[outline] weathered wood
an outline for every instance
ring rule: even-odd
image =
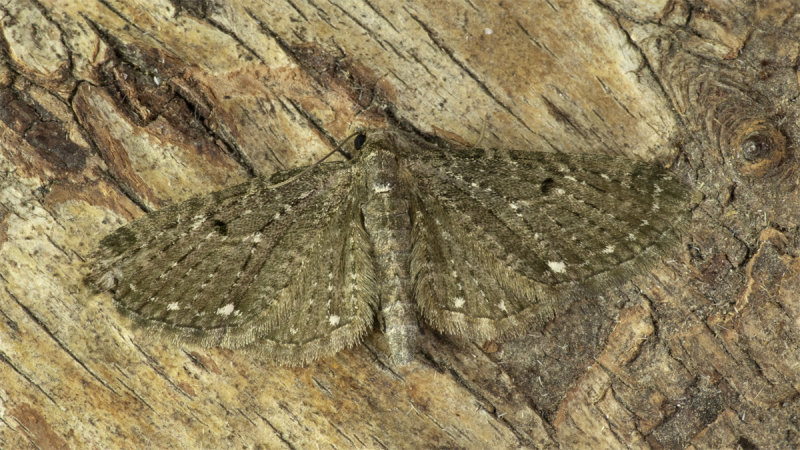
[[[168,447],[540,447],[795,447],[799,445],[800,334],[800,243],[797,157],[800,12],[795,2],[573,1],[509,2],[238,2],[13,0],[0,8],[0,448]],[[625,155],[668,165],[701,195],[683,245],[649,273],[604,296],[576,302],[543,329],[514,341],[469,343],[426,331],[416,360],[407,367],[392,367],[379,332],[361,346],[300,369],[278,368],[250,353],[153,342],[116,313],[108,295],[94,295],[83,284],[86,259],[101,236],[144,212],[281,168],[311,164],[357,125],[409,127],[479,146]]]

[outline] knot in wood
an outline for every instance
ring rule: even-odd
[[[731,135],[729,148],[735,152],[737,169],[743,175],[750,178],[758,178],[777,175],[781,168],[786,157],[786,139],[779,129],[764,120],[749,120],[738,125]]]

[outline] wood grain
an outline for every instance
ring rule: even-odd
[[[154,447],[550,447],[795,447],[800,444],[799,255],[797,157],[800,14],[794,1],[658,1],[412,2],[238,2],[13,0],[0,8],[0,448]],[[422,356],[402,370],[392,370],[378,332],[363,346],[300,369],[277,368],[247,353],[155,342],[131,330],[105,295],[94,295],[83,285],[87,257],[103,235],[144,212],[254,176],[314,162],[356,126],[379,127],[400,126],[478,146],[624,155],[665,165],[698,190],[698,205],[682,248],[649,273],[603,296],[578,302],[539,333],[507,342],[466,342],[425,331]]]

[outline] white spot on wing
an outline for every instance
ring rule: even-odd
[[[196,230],[198,228],[206,221],[206,217],[202,215],[198,215],[194,217],[193,218],[194,222],[190,227],[192,231]]]
[[[383,193],[388,192],[392,190],[392,186],[391,185],[387,183],[388,184],[373,184],[373,192],[378,193]]]
[[[600,178],[604,178],[603,179],[608,181],[609,179],[610,181],[610,177],[607,174],[603,173],[599,175],[602,177]]]
[[[339,324],[340,320],[340,317],[337,315],[332,315],[330,316],[329,317],[329,322],[331,326],[335,326]]]
[[[234,305],[233,303],[229,303],[229,304],[217,309],[216,313],[217,315],[228,316],[234,312]]]
[[[602,251],[602,253],[606,254],[610,254],[614,252],[615,250],[615,246],[611,245],[607,245]]]
[[[462,308],[465,303],[465,299],[461,297],[458,297],[454,298],[454,307],[457,308]]]
[[[167,310],[171,311],[175,311],[180,309],[179,307],[179,303],[177,302],[172,302],[167,305]]]
[[[566,271],[566,265],[564,262],[560,261],[548,261],[547,264],[550,270],[555,273],[565,273]]]

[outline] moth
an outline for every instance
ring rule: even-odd
[[[100,242],[90,280],[102,290],[111,290],[117,309],[151,330],[207,346],[254,347],[282,364],[300,365],[358,343],[378,320],[395,363],[404,364],[414,358],[421,321],[438,332],[479,340],[508,338],[524,333],[550,319],[562,306],[578,296],[594,295],[641,272],[677,242],[688,215],[688,189],[664,168],[619,157],[522,151],[504,151],[440,146],[398,129],[360,132],[351,144],[354,156],[347,162],[324,162],[310,169],[279,172],[153,212],[114,231]]]

